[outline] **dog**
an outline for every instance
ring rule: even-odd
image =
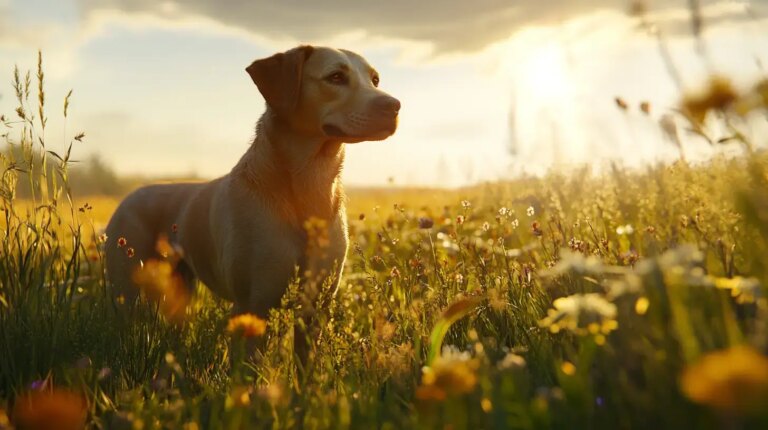
[[[233,315],[250,313],[266,319],[270,309],[279,306],[284,293],[294,277],[312,271],[331,278],[332,288],[337,288],[347,252],[348,237],[344,194],[340,176],[344,162],[345,144],[384,140],[396,132],[400,101],[379,89],[379,74],[362,56],[350,51],[324,47],[301,46],[251,63],[246,69],[266,102],[266,110],[257,122],[255,136],[248,150],[229,173],[210,182],[160,184],[143,187],[129,194],[116,209],[107,226],[106,255],[107,280],[112,291],[125,300],[135,299],[139,292],[133,276],[146,261],[164,258],[155,246],[163,236],[178,252],[179,258],[173,266],[174,275],[191,292],[199,280],[217,295],[233,303]],[[323,226],[325,240],[322,253],[311,253],[307,224]]]

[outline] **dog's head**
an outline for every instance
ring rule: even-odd
[[[379,89],[379,75],[362,56],[349,51],[323,47],[301,46],[282,53],[255,61],[246,69],[274,114],[296,131],[305,135],[322,137],[347,143],[385,139],[395,132],[400,104],[398,100]]]

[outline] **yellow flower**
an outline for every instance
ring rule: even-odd
[[[186,308],[190,301],[190,294],[179,274],[175,272],[171,263],[164,260],[149,259],[141,266],[137,267],[133,274],[133,282],[142,289],[146,296],[159,304],[161,312],[171,320],[178,321],[184,318]]]
[[[693,401],[732,415],[742,415],[763,410],[768,406],[768,358],[750,346],[741,345],[724,350],[712,352],[704,356],[697,362],[687,367],[683,372],[681,378],[681,388],[684,394]]]
[[[431,366],[424,367],[422,377],[422,385],[417,389],[416,397],[421,400],[443,400],[449,395],[459,395],[472,392],[477,382],[476,370],[480,367],[478,360],[470,357],[469,353],[460,351],[450,347],[445,347],[441,356],[436,358]]]
[[[261,336],[266,332],[266,321],[263,320],[252,314],[243,314],[230,318],[227,327],[227,331],[231,333],[240,333],[247,338]]]

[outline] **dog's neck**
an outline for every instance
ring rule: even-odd
[[[344,159],[344,144],[324,137],[304,135],[296,132],[268,109],[257,122],[255,138],[251,146],[232,171],[235,175],[245,178],[252,186],[260,188],[262,192],[274,199],[286,216],[300,223],[312,217],[331,220],[342,210],[344,196],[340,176]]]

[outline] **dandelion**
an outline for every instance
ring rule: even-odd
[[[741,345],[722,350],[709,353],[685,369],[682,374],[680,382],[683,393],[693,401],[731,415],[744,415],[764,410],[768,396],[768,358],[751,346]]]
[[[266,329],[266,323],[267,322],[252,314],[242,314],[230,318],[227,327],[227,331],[232,334],[239,333],[244,337],[248,338],[265,335]]]
[[[579,335],[587,335],[608,334],[619,326],[616,320],[617,310],[616,305],[595,293],[588,294],[577,294],[556,299],[553,303],[554,309],[548,310],[548,315],[539,322],[540,326],[548,328],[553,334],[563,330],[567,330]]]
[[[527,216],[531,217],[535,215],[535,210],[533,206],[529,206],[526,211],[527,215]]]

